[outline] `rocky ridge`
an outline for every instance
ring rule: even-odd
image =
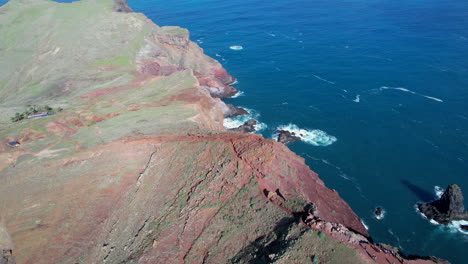
[[[219,99],[235,95],[236,90],[229,85],[234,80],[218,62],[204,55],[202,49],[189,40],[189,31],[176,27],[158,27],[141,14],[133,13],[123,0],[83,0],[69,4],[61,4],[43,0],[13,0],[0,9],[0,24],[10,27],[0,27],[0,104],[2,111],[0,133],[0,245],[2,261],[25,263],[301,263],[318,260],[322,263],[438,263],[433,259],[406,259],[395,252],[381,254],[382,246],[373,245],[361,221],[336,191],[328,189],[315,173],[306,166],[303,160],[282,144],[257,135],[228,132],[222,126],[224,116],[237,111]],[[9,117],[24,106],[38,102],[56,107],[63,107],[64,111],[54,116],[9,123]],[[5,144],[14,139],[22,143],[20,147],[12,148]]]

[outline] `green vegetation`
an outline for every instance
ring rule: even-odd
[[[325,234],[322,232],[318,232],[318,236],[320,239],[324,239],[325,238]]]
[[[12,122],[17,122],[26,118],[31,115],[37,114],[42,112],[50,114],[55,114],[59,112],[63,111],[63,109],[59,107],[60,108],[55,109],[47,105],[43,106],[32,105],[28,105],[26,110],[25,111],[21,113],[17,112],[11,119]]]

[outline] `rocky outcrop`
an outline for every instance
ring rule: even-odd
[[[4,224],[0,215],[0,264],[14,264],[16,263],[15,258],[13,255],[13,244]]]
[[[454,220],[468,220],[468,214],[465,210],[464,203],[464,198],[460,187],[455,184],[450,184],[447,188],[440,199],[429,203],[424,203],[418,205],[419,210],[428,218],[436,221],[441,224],[445,225]]]
[[[256,131],[256,130],[255,126],[257,125],[257,121],[254,119],[250,119],[242,125],[236,128],[230,129],[230,131],[235,131],[243,133],[251,133]]]
[[[114,10],[118,12],[123,12],[127,13],[132,12],[134,11],[128,6],[127,1],[128,0],[114,0]]]
[[[374,211],[374,214],[376,218],[381,218],[383,215],[383,209],[380,207],[376,207]]]
[[[13,253],[11,249],[1,249],[0,247],[0,264],[16,264],[15,258],[13,257]]]
[[[234,105],[230,104],[224,104],[222,108],[223,114],[225,118],[230,118],[243,115],[248,115],[249,113],[248,111],[243,108],[239,107],[235,107]]]
[[[282,143],[286,144],[298,141],[300,140],[300,137],[298,136],[293,132],[288,131],[284,130],[277,130],[278,136],[277,141]]]

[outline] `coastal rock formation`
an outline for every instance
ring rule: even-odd
[[[430,203],[424,203],[418,205],[419,210],[428,218],[436,221],[441,224],[445,225],[454,220],[468,220],[468,212],[465,211],[464,202],[464,198],[460,187],[455,184],[450,184],[447,188],[439,200],[434,201]]]
[[[306,263],[312,259],[325,263],[387,263],[383,257],[372,258],[368,233],[359,218],[337,192],[328,188],[302,159],[284,145],[257,135],[226,131],[223,126],[225,104],[218,98],[232,95],[237,91],[228,84],[234,80],[218,62],[204,55],[201,48],[189,40],[189,31],[176,27],[159,27],[142,15],[126,10],[124,1],[100,0],[83,0],[67,4],[38,0],[12,0],[0,9],[0,25],[10,25],[0,28],[0,102],[2,110],[0,132],[0,142],[20,141],[21,145],[16,148],[0,145],[0,237],[3,259],[15,259],[19,263],[245,263],[256,261],[264,263]],[[56,115],[10,123],[10,117],[35,102],[65,109]],[[310,221],[303,208],[309,205],[314,221]],[[404,263],[436,263],[423,260],[409,261]],[[363,251],[359,241],[366,241]]]
[[[236,128],[232,129],[229,130],[234,131],[245,133],[251,133],[256,131],[255,125],[256,127],[257,121],[254,119],[250,119],[242,125]]]
[[[230,104],[224,104],[224,106],[222,108],[223,114],[225,118],[230,118],[242,115],[248,115],[249,113],[248,111],[243,108],[239,107],[235,107],[234,105]]]
[[[277,141],[282,143],[286,144],[298,141],[300,140],[300,137],[298,136],[293,132],[288,131],[284,130],[277,130],[278,136]]]
[[[381,219],[382,218],[384,213],[383,208],[379,207],[376,207],[374,211],[374,214],[377,219]]]

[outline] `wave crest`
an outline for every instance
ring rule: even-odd
[[[285,125],[277,127],[277,130],[283,130],[288,131],[295,134],[297,136],[303,141],[309,144],[316,146],[328,146],[332,144],[337,141],[337,138],[324,132],[324,131],[316,129],[312,130],[308,130],[299,128],[297,125],[293,124],[287,124],[289,125]],[[278,137],[273,137],[276,138]]]

